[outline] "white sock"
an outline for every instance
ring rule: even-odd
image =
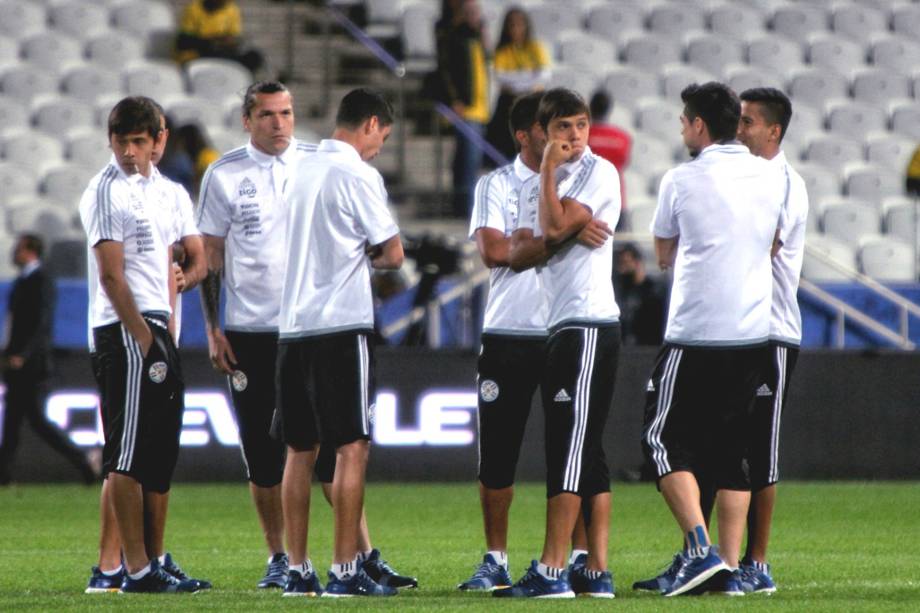
[[[562,574],[564,569],[548,567],[548,566],[542,563],[537,563],[537,569],[538,573],[544,577],[551,580],[555,580],[559,579]]]
[[[367,560],[370,556],[373,551],[373,549],[372,549],[362,552],[358,552],[357,556],[357,560],[359,564],[360,564]]]
[[[568,563],[569,565],[574,564],[579,555],[587,555],[589,551],[578,549],[573,549],[569,558]]]
[[[157,559],[161,567],[162,566],[165,564],[166,559],[166,555],[164,554],[160,556]]]
[[[116,569],[112,570],[104,570],[100,569],[100,571],[103,575],[111,577],[116,575],[123,571],[123,566],[119,565]]]
[[[151,572],[151,566],[149,562],[145,567],[136,573],[128,575],[133,580],[137,580],[141,579]]]
[[[289,571],[295,571],[299,573],[305,577],[313,572],[313,566],[310,560],[308,558],[306,561],[300,564],[289,564]]]
[[[353,561],[339,564],[340,563],[333,563],[331,567],[332,573],[339,579],[343,579],[347,576],[351,576],[356,574],[359,563],[357,555]]]
[[[508,557],[506,552],[504,551],[491,550],[486,553],[492,556],[495,561],[502,566],[507,568],[508,564]]]

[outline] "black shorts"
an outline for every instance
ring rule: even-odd
[[[482,338],[482,348],[478,361],[478,392],[479,465],[478,474],[479,481],[487,488],[500,489],[513,485],[522,441],[534,393],[540,382],[543,370],[545,339],[539,338],[500,336],[484,334]]]
[[[154,341],[146,357],[142,355],[140,346],[121,323],[94,328],[93,332],[96,351],[93,357],[94,374],[99,390],[104,429],[103,474],[114,472],[127,475],[135,479],[147,490],[163,493],[169,490],[178,455],[184,405],[184,385],[178,353],[163,318],[144,314],[153,335]]]
[[[307,450],[320,443],[336,447],[359,440],[369,440],[376,394],[375,379],[374,342],[371,332],[355,331],[344,333],[287,340],[279,343],[278,362],[278,398],[283,424],[284,442],[296,450]]]
[[[237,364],[234,374],[228,377],[228,383],[232,397],[238,425],[242,455],[246,467],[248,480],[258,487],[273,487],[281,482],[284,468],[284,443],[279,439],[271,436],[272,419],[276,406],[276,387],[275,382],[278,335],[273,332],[240,332],[227,330],[226,336],[237,359]]]
[[[748,457],[752,490],[756,491],[777,482],[779,478],[778,473],[780,429],[781,417],[786,400],[789,383],[797,361],[799,349],[785,344],[770,343],[769,360],[763,383],[758,387],[751,422]]]
[[[547,342],[544,373],[541,385],[541,392],[545,416],[545,445],[547,469],[547,498],[565,492],[574,493],[586,498],[609,491],[609,473],[603,447],[603,433],[612,401],[620,347],[621,333],[619,325],[599,327],[568,325],[551,334]]]
[[[763,371],[769,349],[767,345],[729,348],[687,347],[665,344],[660,351],[647,388],[643,437],[643,449],[649,462],[654,466],[659,479],[672,472],[688,470],[717,489],[745,490],[750,488],[746,451],[752,401],[756,391],[763,379]]]

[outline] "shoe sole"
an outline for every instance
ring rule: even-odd
[[[554,599],[575,598],[575,593],[572,591],[567,591],[556,594],[552,594],[540,595],[533,597],[539,599]]]
[[[770,588],[765,588],[748,592],[747,593],[751,595],[758,595],[758,594],[766,596],[772,596],[776,591],[776,587]]]
[[[615,598],[615,594],[611,593],[595,593],[584,592],[576,595],[579,597],[596,598],[607,599],[611,599]]]
[[[688,583],[674,591],[664,594],[665,597],[671,597],[680,595],[688,592],[706,581],[720,572],[730,572],[730,568],[723,562],[701,573]]]
[[[282,596],[285,597],[316,597],[319,595],[315,592],[291,592],[289,593],[283,593]]]
[[[462,587],[462,585],[458,585],[457,590],[464,592],[491,592],[501,590],[509,589],[512,585],[506,585],[486,587],[478,588],[480,587]]]
[[[120,588],[97,588],[87,587],[84,592],[86,594],[95,594],[112,593],[116,593],[120,592]]]

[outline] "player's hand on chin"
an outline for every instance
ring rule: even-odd
[[[544,151],[543,160],[543,165],[554,168],[568,161],[573,157],[575,150],[569,142],[558,140],[554,140],[548,142]]]

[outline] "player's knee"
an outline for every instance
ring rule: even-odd
[[[249,481],[257,487],[264,488],[271,488],[277,486],[282,482],[283,474],[283,467],[275,468],[263,468],[260,470],[250,470]]]
[[[500,470],[490,469],[489,471],[484,465],[479,474],[478,479],[483,486],[488,489],[502,489],[510,487],[514,485],[514,471]]]

